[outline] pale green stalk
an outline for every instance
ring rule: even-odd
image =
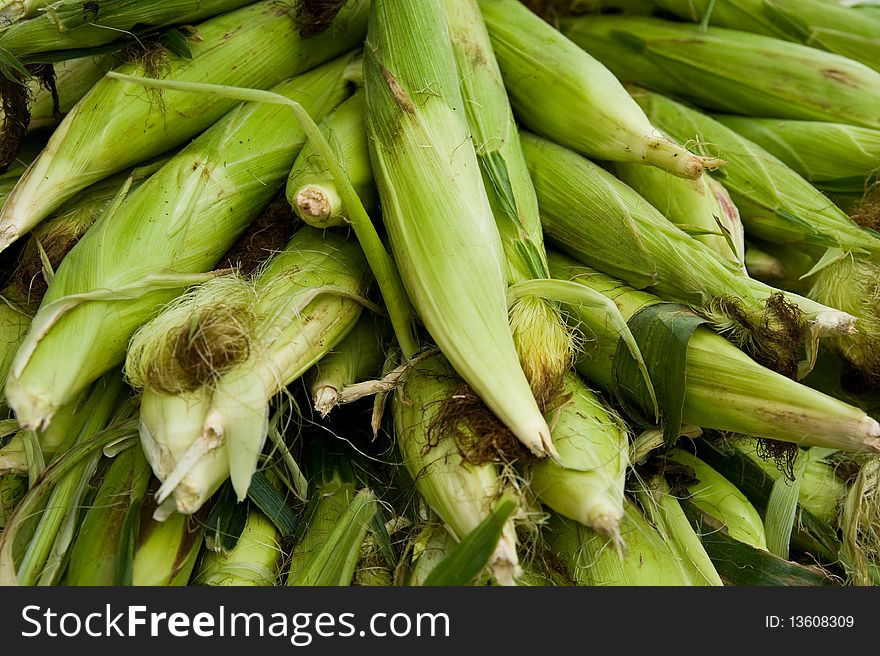
[[[392,252],[412,304],[431,337],[462,377],[521,442],[539,457],[555,455],[550,433],[521,366],[509,324],[502,247],[469,133],[456,65],[442,0],[373,0],[364,64],[367,117],[372,163]]]
[[[517,0],[480,0],[480,5],[515,113],[528,129],[592,158],[613,161],[627,161],[653,165],[681,177],[696,178],[707,168],[717,167],[721,162],[694,154],[659,134],[640,108],[635,104],[613,72],[602,63],[600,55],[591,56],[565,35],[546,23]],[[591,16],[583,20],[590,21],[601,19]]]
[[[172,90],[160,93],[105,76],[70,112],[52,134],[46,147],[13,191],[0,213],[0,251],[27,232],[76,193],[98,180],[187,142],[219,121],[237,104],[231,99]],[[160,77],[164,80],[251,86],[265,89],[327,61],[361,44],[369,0],[357,0],[341,10],[332,29],[311,39],[302,39],[293,28],[290,16],[278,14],[279,7],[274,0],[265,0],[199,23],[190,42],[192,60],[165,53],[159,75],[135,61],[115,68],[117,73]]]
[[[299,217],[308,224],[318,228],[344,226],[348,224],[348,211],[332,174],[323,160],[318,146],[309,140],[299,154],[287,180],[286,195],[289,203]],[[365,118],[364,92],[359,90],[321,121],[320,126],[367,212],[374,212],[378,206],[378,193],[375,188],[370,165]]]
[[[280,188],[306,135],[287,121],[286,108],[258,103],[243,104],[181,151],[128,196],[120,196],[61,262],[23,346],[19,349],[5,393],[22,424],[33,426],[48,424],[54,411],[103,371],[124,359],[127,343],[134,331],[189,285],[218,275],[209,271]],[[343,77],[348,55],[281,84],[278,91],[303,100],[316,115],[325,113],[348,95]],[[53,375],[46,377],[44,368],[51,368]],[[63,369],[56,367],[59,360],[67,363]],[[162,249],[145,247],[161,243]]]
[[[682,424],[769,438],[798,444],[822,446],[857,452],[875,453],[880,451],[880,425],[863,411],[761,366],[728,341],[705,326],[698,326],[687,345]],[[588,380],[613,393],[615,360],[619,345],[618,332],[609,328],[604,317],[585,307],[571,308],[571,319],[589,339],[577,363],[578,372]],[[612,298],[629,321],[640,310],[661,302],[655,295],[633,289],[620,281],[583,266],[560,254],[549,252],[551,274],[563,280],[574,279]],[[645,358],[662,367],[666,353],[655,353]],[[649,408],[646,400],[638,401],[646,412]]]
[[[351,385],[379,377],[385,358],[385,354],[381,340],[382,334],[375,316],[363,313],[353,328],[341,342],[315,365],[309,385],[310,393],[315,409],[324,417],[341,402],[343,390]]]

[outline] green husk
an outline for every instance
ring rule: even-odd
[[[385,359],[382,338],[383,334],[374,315],[362,314],[357,323],[335,349],[326,355],[315,365],[309,385],[311,397],[315,408],[323,418],[327,416],[334,407],[344,400],[343,392],[349,386],[378,377]]]
[[[687,499],[704,513],[716,519],[727,535],[736,540],[748,544],[757,549],[767,549],[764,525],[761,517],[745,495],[726,478],[699,458],[681,448],[676,448],[667,454],[664,472],[673,487],[687,489]]]
[[[761,366],[728,341],[704,326],[698,325],[682,345],[685,362],[682,379],[668,380],[673,363],[671,350],[663,342],[653,349],[641,344],[655,388],[662,382],[677,393],[681,423],[801,444],[875,453],[880,449],[880,425],[863,411]],[[571,318],[586,335],[586,345],[577,363],[577,370],[586,379],[649,412],[651,405],[645,394],[637,401],[639,381],[619,380],[621,363],[618,359],[619,337],[592,309],[571,307]],[[642,291],[637,291],[617,280],[583,266],[558,253],[550,252],[548,256],[552,275],[565,280],[574,279],[612,298],[632,326],[635,315],[661,303],[657,297]],[[664,319],[660,313],[655,321]]]
[[[460,541],[480,524],[489,513],[496,498],[502,494],[504,485],[496,464],[479,455],[477,448],[492,449],[492,441],[505,439],[503,426],[482,407],[474,411],[459,406],[465,386],[441,353],[425,357],[408,370],[394,392],[392,403],[394,434],[398,450],[419,494],[442,520],[456,541]],[[519,572],[515,530],[511,519],[507,524],[488,566],[494,578],[502,584],[512,584]]]
[[[622,553],[615,548],[614,540],[603,536],[576,522],[552,514],[542,534],[553,557],[562,562],[577,585],[584,586],[680,586],[703,585],[703,580],[697,577],[673,550],[671,545],[645,517],[634,503],[627,500],[623,519],[621,523],[621,538],[626,547]]]
[[[4,529],[12,516],[16,508],[26,494],[28,487],[28,481],[27,477],[14,474],[0,474],[0,530]]]
[[[612,72],[596,58],[586,53],[572,41],[515,0],[480,0],[480,6],[515,114],[528,129],[592,158],[615,161],[626,161],[653,165],[681,177],[696,178],[706,169],[716,168],[721,161],[696,155],[658,134]]]
[[[509,284],[549,277],[537,200],[520,143],[519,135],[504,83],[477,0],[446,0],[446,13],[459,75],[465,110],[484,184],[500,236],[505,259],[506,275]],[[551,300],[534,296],[522,296],[510,306],[509,317],[515,345],[524,372],[539,403],[544,407],[559,390],[564,374],[571,366],[572,338],[559,315],[558,305]]]
[[[133,337],[126,362],[126,374],[134,387],[143,391],[141,419],[141,440],[156,475],[163,483],[158,495],[160,503],[172,494],[179,513],[194,513],[228,476],[240,501],[245,497],[269,430],[270,400],[319,361],[349,333],[361,313],[370,274],[358,243],[337,233],[302,227],[285,247],[249,280],[233,274],[212,280],[179,299]]]
[[[694,585],[719,586],[723,584],[718,572],[706,551],[699,536],[691,525],[675,493],[663,476],[658,474],[639,481],[635,494],[645,514],[671,548],[682,568],[686,569]]]
[[[339,455],[323,451],[327,447],[316,445],[318,462],[311,485],[311,498],[304,531],[292,550],[286,582],[287,586],[346,586],[351,585],[364,541],[370,524],[377,512],[377,497],[371,489],[361,485],[354,475],[351,462]]]
[[[280,545],[281,536],[274,524],[255,506],[248,507],[246,523],[233,549],[227,553],[204,550],[193,574],[192,583],[196,585],[219,586],[275,586],[284,553]]]
[[[158,92],[105,77],[79,102],[54,131],[46,147],[16,187],[0,213],[0,251],[27,232],[78,191],[100,179],[182,144],[216,123],[236,105],[235,100],[174,90]],[[191,60],[160,50],[158,70],[148,62],[132,62],[116,67],[115,72],[172,80],[249,86],[265,89],[327,61],[359,45],[363,38],[368,0],[357,0],[347,5],[336,18],[335,28],[311,39],[302,39],[291,26],[292,19],[281,13],[275,0],[265,0],[199,23],[195,28],[197,37],[190,37]]]
[[[0,32],[0,47],[17,57],[61,50],[94,47],[109,43],[125,35],[130,35],[133,29],[143,34],[174,24],[188,24],[231,12],[254,1],[249,0],[100,0],[93,9],[80,0],[55,0],[37,12],[29,12],[32,16],[9,26]]]
[[[286,194],[288,201],[296,213],[304,222],[317,228],[340,227],[348,224],[348,211],[332,176],[315,145],[309,140],[300,152],[289,175],[286,187]],[[370,165],[365,121],[364,92],[358,89],[352,96],[324,118],[319,124],[367,211],[375,211],[378,206],[378,193],[375,188]]]
[[[142,511],[137,544],[132,565],[131,586],[185,586],[190,584],[191,577],[203,542],[203,525],[188,515],[175,513],[160,522],[154,518],[156,506],[152,504],[144,504]]]
[[[742,31],[716,27],[704,32],[695,25],[648,17],[600,16],[565,19],[560,26],[563,33],[605,64],[624,83],[636,84],[689,101],[703,108],[727,113],[778,118],[833,121],[873,128],[880,127],[876,106],[880,95],[880,73],[852,59],[803,45]]]
[[[33,93],[33,98],[30,104],[30,121],[28,125],[29,131],[55,126],[63,115],[69,113],[74,106],[118,61],[113,55],[95,55],[66,60],[54,64],[55,88],[58,96],[57,115],[53,94],[42,86],[36,85],[32,80],[29,84]]]
[[[826,193],[864,193],[868,182],[880,174],[880,130],[824,121],[802,121],[736,116],[716,114],[713,118],[745,138],[753,142],[777,158],[816,187]]]
[[[647,288],[666,299],[692,307],[708,320],[714,328],[770,366],[792,376],[797,373],[800,348],[820,335],[852,332],[855,317],[805,298],[770,287],[719,261],[708,247],[688,235],[669,221],[632,189],[597,165],[569,150],[530,134],[524,134],[522,141],[538,197],[546,236],[555,246],[584,263],[639,288]]]
[[[619,538],[619,524],[624,512],[624,485],[629,463],[629,437],[626,425],[588,386],[572,372],[566,375],[562,396],[566,400],[556,412],[554,420],[553,437],[560,454],[560,463],[542,461],[532,467],[529,488],[539,500],[559,514],[579,522],[606,536]]]
[[[372,164],[392,252],[412,304],[430,335],[461,376],[499,418],[536,456],[554,455],[550,433],[521,366],[508,321],[505,275],[499,234],[480,173],[478,159],[470,139],[456,64],[441,0],[374,0],[368,30],[364,67],[368,131]]]
[[[19,349],[5,393],[22,424],[33,426],[48,424],[55,409],[67,401],[92,379],[124,358],[129,337],[186,287],[218,275],[208,272],[279,190],[305,137],[301,130],[289,124],[285,108],[256,102],[241,105],[175,156],[128,196],[121,194],[61,262],[23,346]],[[328,111],[348,95],[343,77],[348,55],[280,85],[279,91],[302,99],[316,115]],[[42,368],[50,367],[54,374],[47,379]],[[161,250],[144,246],[162,242]],[[56,367],[59,360],[67,363],[63,370]]]
[[[614,174],[648,201],[668,219],[688,234],[706,245],[724,262],[732,263],[738,268],[744,271],[744,234],[738,210],[723,185],[709,176],[702,176],[696,180],[679,179],[656,168],[626,163],[616,163],[611,169]]]
[[[0,19],[11,23],[26,18],[34,17],[40,10],[53,0],[2,0],[0,3]]]
[[[686,20],[761,34],[800,43],[841,55],[880,70],[880,16],[867,13],[856,14],[849,8],[822,0],[799,0],[793,2],[782,0],[654,0],[659,7]]]
[[[135,444],[113,458],[102,478],[95,495],[83,516],[71,549],[62,584],[69,586],[131,585],[131,571],[141,510],[150,478],[150,468],[139,446]]]

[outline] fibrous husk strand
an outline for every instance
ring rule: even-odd
[[[702,312],[719,333],[726,337],[764,366],[793,379],[797,377],[801,347],[804,343],[806,332],[803,314],[796,304],[788,300],[782,292],[776,292],[767,299],[764,313],[757,318],[748,313],[737,300],[729,297],[715,297],[708,305],[706,311]]]

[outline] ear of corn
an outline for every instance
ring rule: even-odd
[[[458,542],[476,528],[489,513],[495,500],[503,491],[503,483],[495,463],[476,460],[472,452],[481,439],[491,439],[491,435],[481,433],[469,423],[473,418],[455,416],[455,395],[462,392],[463,383],[442,355],[435,354],[414,364],[394,393],[392,404],[395,439],[404,464],[421,496],[443,521]],[[510,520],[489,564],[489,569],[498,581],[508,583],[514,580],[519,570],[514,527]]]
[[[723,185],[708,176],[702,176],[696,180],[679,179],[656,168],[627,163],[617,163],[612,168],[614,174],[649,202],[667,218],[685,232],[706,245],[724,262],[730,263],[743,270],[744,233],[740,220],[739,212]]]
[[[723,582],[711,559],[681,506],[678,498],[669,484],[660,474],[639,480],[635,494],[645,514],[671,548],[681,568],[686,571],[695,585],[712,586],[722,586]]]
[[[606,536],[619,538],[619,526],[624,510],[624,485],[629,463],[628,430],[621,419],[575,375],[566,374],[562,397],[565,403],[557,411],[552,435],[560,454],[560,462],[543,461],[532,467],[529,489],[546,505],[557,513],[581,523]]]
[[[484,184],[501,240],[508,284],[548,277],[542,230],[538,206],[502,75],[476,0],[447,0],[446,5],[448,23],[461,84],[462,99]],[[559,391],[564,373],[570,368],[571,354],[570,338],[559,315],[557,306],[549,300],[527,295],[514,300],[509,312],[514,341],[522,367],[536,397],[543,406]]]
[[[173,158],[128,196],[117,199],[62,261],[15,362],[6,389],[7,398],[23,425],[48,424],[54,411],[100,373],[124,358],[127,342],[134,331],[188,285],[212,277],[205,274],[278,191],[305,136],[288,122],[285,107],[244,103]],[[279,91],[302,99],[316,114],[324,114],[348,95],[342,77],[348,58],[343,57],[281,85]],[[69,364],[62,371],[56,368],[60,357]],[[50,377],[44,376],[44,366],[54,371]],[[163,249],[145,248],[162,242]]]
[[[863,193],[868,180],[880,173],[880,130],[824,121],[800,121],[736,116],[716,114],[713,118],[778,158],[793,170],[824,192],[850,192]]]
[[[506,287],[500,240],[471,143],[442,1],[380,0],[373,2],[365,53],[365,89],[371,159],[391,248],[410,299],[425,327],[459,374],[529,449],[539,456],[554,454],[549,431],[520,364],[508,322]]]
[[[828,339],[829,345],[859,369],[869,381],[880,379],[880,308],[877,303],[878,293],[876,260],[880,239],[875,231],[862,228],[852,221],[824,195],[780,161],[757,145],[704,114],[656,94],[638,91],[633,95],[658,125],[678,139],[705,141],[716,145],[732,162],[726,169],[725,184],[742,212],[745,228],[751,234],[775,244],[791,244],[810,256],[810,267],[795,276],[791,271],[787,277],[805,279],[808,287],[804,294],[815,301],[838,309],[858,318],[854,334]]]
[[[315,145],[309,140],[300,152],[288,178],[286,189],[287,198],[296,213],[305,223],[319,228],[345,226],[348,220],[347,210],[334,180]],[[378,203],[377,192],[374,185],[370,164],[365,121],[364,91],[358,90],[325,118],[320,124],[364,206],[367,211],[376,210]]]
[[[880,425],[862,410],[805,386],[759,365],[728,341],[704,326],[698,326],[687,343],[682,422],[691,425],[764,437],[801,444],[809,444],[853,451],[877,452],[880,448]],[[614,375],[618,336],[602,319],[591,315],[591,310],[583,306],[571,309],[573,320],[595,341],[579,358],[576,368],[583,376],[610,391],[615,389]],[[581,266],[569,258],[550,251],[549,260],[552,274],[563,279],[574,279],[613,298],[624,316],[629,320],[642,309],[659,302],[657,297],[642,291],[636,291],[617,280]],[[659,368],[668,367],[668,353],[659,353],[652,357],[658,364],[658,369],[652,369],[651,377],[656,383],[663,375]]]
[[[764,525],[761,517],[743,493],[727,479],[709,465],[692,454],[677,447],[666,456],[667,465],[666,476],[673,486],[686,488],[688,494],[687,498],[705,513],[718,519],[731,537],[759,549],[767,549]],[[671,467],[672,463],[682,466],[684,471]]]
[[[559,32],[515,0],[480,0],[480,8],[486,23],[514,111],[528,129],[588,156],[605,160],[638,162],[653,165],[681,177],[698,178],[704,169],[718,166],[718,161],[693,154],[659,134],[632,100],[614,74],[596,58],[585,52],[567,36]]]
[[[612,539],[605,537],[578,523],[553,513],[546,528],[545,538],[551,553],[565,565],[576,584],[583,586],[687,586],[697,584],[688,570],[682,564],[670,545],[632,502],[627,501],[621,527],[621,538],[626,547],[622,552],[617,550]]]
[[[122,34],[130,32],[133,28],[153,30],[173,24],[185,24],[202,20],[216,15],[225,14],[252,2],[251,0],[141,0],[134,2],[127,0],[102,0],[94,10],[79,0],[55,0],[37,12],[30,11],[31,17],[11,25],[0,33],[0,47],[18,57],[51,51],[93,47],[112,42]]]
[[[283,251],[275,255],[249,282],[234,275],[207,282],[144,326],[133,338],[125,370],[134,387],[144,390],[141,415],[142,437],[156,475],[163,483],[159,501],[173,494],[178,512],[194,513],[226,478],[230,476],[240,501],[245,496],[267,435],[270,400],[327,354],[352,329],[360,314],[369,274],[358,243],[308,227],[299,229]]]
[[[247,513],[247,520],[235,547],[228,553],[220,553],[204,549],[192,576],[193,583],[197,585],[216,586],[273,586],[278,575],[283,555],[280,542],[281,538],[279,531],[267,516],[251,503]]]
[[[145,497],[150,477],[150,468],[139,446],[135,444],[114,457],[105,472],[95,495],[78,528],[76,538],[72,545],[62,584],[73,586],[101,586],[130,584],[131,570],[142,505]]]
[[[666,299],[695,307],[721,332],[763,360],[791,375],[795,373],[798,356],[792,350],[791,333],[800,331],[821,334],[849,333],[853,331],[854,317],[844,312],[768,286],[719,261],[708,247],[689,236],[669,221],[633,190],[599,166],[569,150],[530,134],[525,134],[522,141],[538,197],[546,235],[557,247],[586,264],[639,288],[648,288]],[[775,308],[770,297],[785,297],[785,304],[795,304],[800,311],[794,316]],[[768,327],[761,336],[754,330],[758,326]]]
[[[671,12],[683,19],[771,36],[800,43],[839,54],[870,66],[876,70],[880,69],[880,15],[856,14],[850,8],[822,0],[799,0],[793,3],[782,0],[656,0],[656,4],[666,11]]]
[[[562,23],[562,32],[610,68],[621,81],[640,85],[687,100],[702,107],[729,113],[781,118],[834,121],[874,128],[880,127],[876,106],[880,93],[880,72],[845,57],[806,46],[752,33],[715,27],[704,32],[694,25],[647,17],[602,16],[565,19]]]
[[[369,525],[377,511],[377,497],[370,488],[361,486],[355,478],[349,462],[336,462],[336,454],[320,453],[316,459],[320,464],[315,472],[306,526],[292,552],[286,582],[287,586],[350,585],[357,565],[362,545],[366,537]],[[315,445],[322,451],[325,447]]]
[[[132,586],[184,586],[189,584],[198,556],[203,539],[203,526],[190,516],[176,513],[160,522],[154,518],[155,506],[145,505],[138,533],[138,540],[132,564]]]
[[[230,99],[178,91],[156,92],[105,77],[75,106],[50,137],[50,141],[14,189],[0,213],[0,251],[28,231],[78,191],[100,179],[186,142],[219,120],[237,104]],[[117,72],[174,80],[246,85],[264,89],[277,85],[289,77],[310,69],[357,46],[363,37],[368,1],[360,0],[349,4],[337,17],[337,28],[311,39],[301,39],[288,20],[279,20],[276,3],[266,0],[226,13],[196,25],[197,38],[191,43],[192,60],[165,53],[159,74],[136,62],[116,67]]]

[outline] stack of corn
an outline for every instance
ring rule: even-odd
[[[0,585],[677,585],[878,585],[880,569],[880,14],[827,0],[320,0],[136,2],[0,1],[0,385]]]

